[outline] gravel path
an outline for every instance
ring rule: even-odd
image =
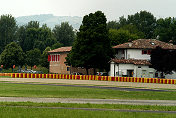
[[[82,103],[99,104],[120,104],[137,105],[153,105],[170,106],[176,106],[176,100],[134,100],[118,99],[90,99],[74,98],[36,98],[20,97],[0,97],[0,102],[27,102],[31,101],[29,102],[46,103],[59,103],[57,102],[64,103]]]
[[[90,85],[96,85],[109,86],[113,87],[111,86],[129,87],[137,87],[142,88],[159,89],[161,88],[166,89],[176,89],[176,85],[170,84],[162,84],[146,83],[141,83],[125,82],[118,82],[104,81],[100,81],[84,80],[73,80],[57,79],[42,79],[26,78],[0,78],[0,81],[10,81],[22,83],[27,82],[31,83],[33,82],[46,83],[50,83],[67,84],[73,84]]]

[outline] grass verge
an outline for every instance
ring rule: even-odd
[[[36,85],[24,84],[4,83],[0,83],[0,96],[5,97],[39,97],[58,98],[89,98],[108,99],[133,99],[160,100],[176,100],[176,91],[161,92],[149,91],[125,91],[106,89],[91,88],[79,87],[70,87],[62,86],[42,85]]]
[[[39,108],[34,108],[35,106],[38,107],[59,107],[86,108],[95,108],[122,109],[126,109],[153,110],[157,110],[168,111],[172,110],[172,111],[176,109],[176,107],[172,107],[166,106],[168,107],[158,106],[151,106],[127,105],[111,105],[103,104],[105,105],[87,104],[72,104],[52,103],[42,103],[22,102],[16,103],[8,102],[1,102],[0,105],[0,117],[3,118],[15,118],[24,117],[31,118],[35,117],[40,118],[47,118],[49,117],[56,118],[60,117],[65,118],[91,118],[117,118],[149,118],[171,118],[176,117],[176,114],[160,113],[153,113],[133,112],[127,112],[107,111],[93,111],[79,110],[63,109],[59,109]],[[9,106],[29,106],[24,108],[22,107],[7,107]],[[32,106],[33,106],[33,108],[29,107]]]

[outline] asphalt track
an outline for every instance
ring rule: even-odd
[[[163,90],[151,89],[147,89],[133,88],[129,88],[119,87],[115,87],[101,86],[94,86],[80,85],[68,85],[64,84],[66,85],[62,84],[43,84],[29,83],[22,83],[8,82],[0,82],[2,83],[6,83],[17,84],[21,84],[36,85],[41,85],[54,86],[58,86],[73,87],[80,87],[89,88],[104,89],[118,90],[123,91],[146,91],[161,92],[166,92],[170,90]]]

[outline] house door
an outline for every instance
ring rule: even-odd
[[[134,70],[127,70],[127,76],[129,77],[133,77]]]

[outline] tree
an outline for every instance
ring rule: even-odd
[[[31,66],[31,70],[34,65],[39,65],[39,62],[41,54],[40,50],[35,48],[36,49],[31,50],[26,52],[27,58],[26,56],[26,61],[27,65]]]
[[[175,29],[176,25],[176,19],[174,18],[168,17],[170,18],[164,18],[166,19],[161,18],[157,20],[157,27],[155,31],[155,36],[159,38],[158,39],[162,41],[166,42],[168,43],[171,39],[173,42],[173,44],[176,44],[176,27]]]
[[[114,21],[109,21],[107,24],[107,28],[110,29],[119,29],[120,28],[119,23],[120,22]]]
[[[83,20],[78,33],[77,34],[77,38],[74,43],[73,47],[70,53],[66,59],[67,59],[68,64],[70,64],[74,67],[82,67],[86,68],[88,75],[88,70],[89,68],[108,69],[109,66],[108,63],[113,55],[112,50],[108,36],[108,32],[107,27],[105,14],[100,11],[98,11],[94,13],[90,13],[89,15],[84,16]]]
[[[127,24],[131,24],[136,26],[137,27],[139,31],[143,32],[145,34],[145,38],[152,38],[153,36],[154,31],[156,27],[156,19],[150,12],[144,11],[140,11],[139,13],[137,12],[136,14],[132,15],[128,15],[127,22]]]
[[[5,49],[1,54],[0,63],[4,65],[4,68],[10,68],[11,66],[11,69],[13,65],[19,66],[20,64],[20,66],[24,65],[24,54],[22,49],[17,43],[13,42],[12,42],[6,46]]]
[[[15,18],[10,15],[1,15],[0,20],[0,53],[3,51],[5,46],[11,42],[16,41],[16,33],[17,27]]]
[[[60,43],[56,43],[52,45],[51,49],[53,50],[58,48],[63,47],[63,44]]]
[[[153,49],[151,53],[151,61],[152,67],[158,71],[166,73],[170,73],[174,70],[176,70],[176,51],[174,50],[169,50],[163,49],[160,47],[156,47],[156,49]]]
[[[72,26],[67,23],[69,22],[62,22],[61,25],[56,25],[54,29],[53,30],[54,35],[58,42],[63,44],[65,46],[71,46],[73,42],[75,37],[75,32],[74,34],[73,27]]]
[[[51,49],[50,47],[47,47],[43,52],[41,56],[40,63],[42,67],[44,67],[49,68],[48,55],[48,51],[52,50]]]
[[[43,52],[43,51],[47,46],[51,46],[56,43],[56,39],[54,37],[53,33],[50,28],[49,28],[45,25],[44,25],[41,27],[39,27],[39,22],[35,21],[33,21],[29,22],[26,26],[21,26],[18,30],[17,34],[19,43],[22,48],[25,52],[33,49],[36,48],[40,49],[41,52]]]
[[[111,45],[113,46],[124,43],[128,42],[130,38],[132,40],[139,39],[139,36],[136,34],[132,34],[127,30],[118,29],[120,30],[112,29],[110,29],[109,32],[109,38],[111,41]]]

